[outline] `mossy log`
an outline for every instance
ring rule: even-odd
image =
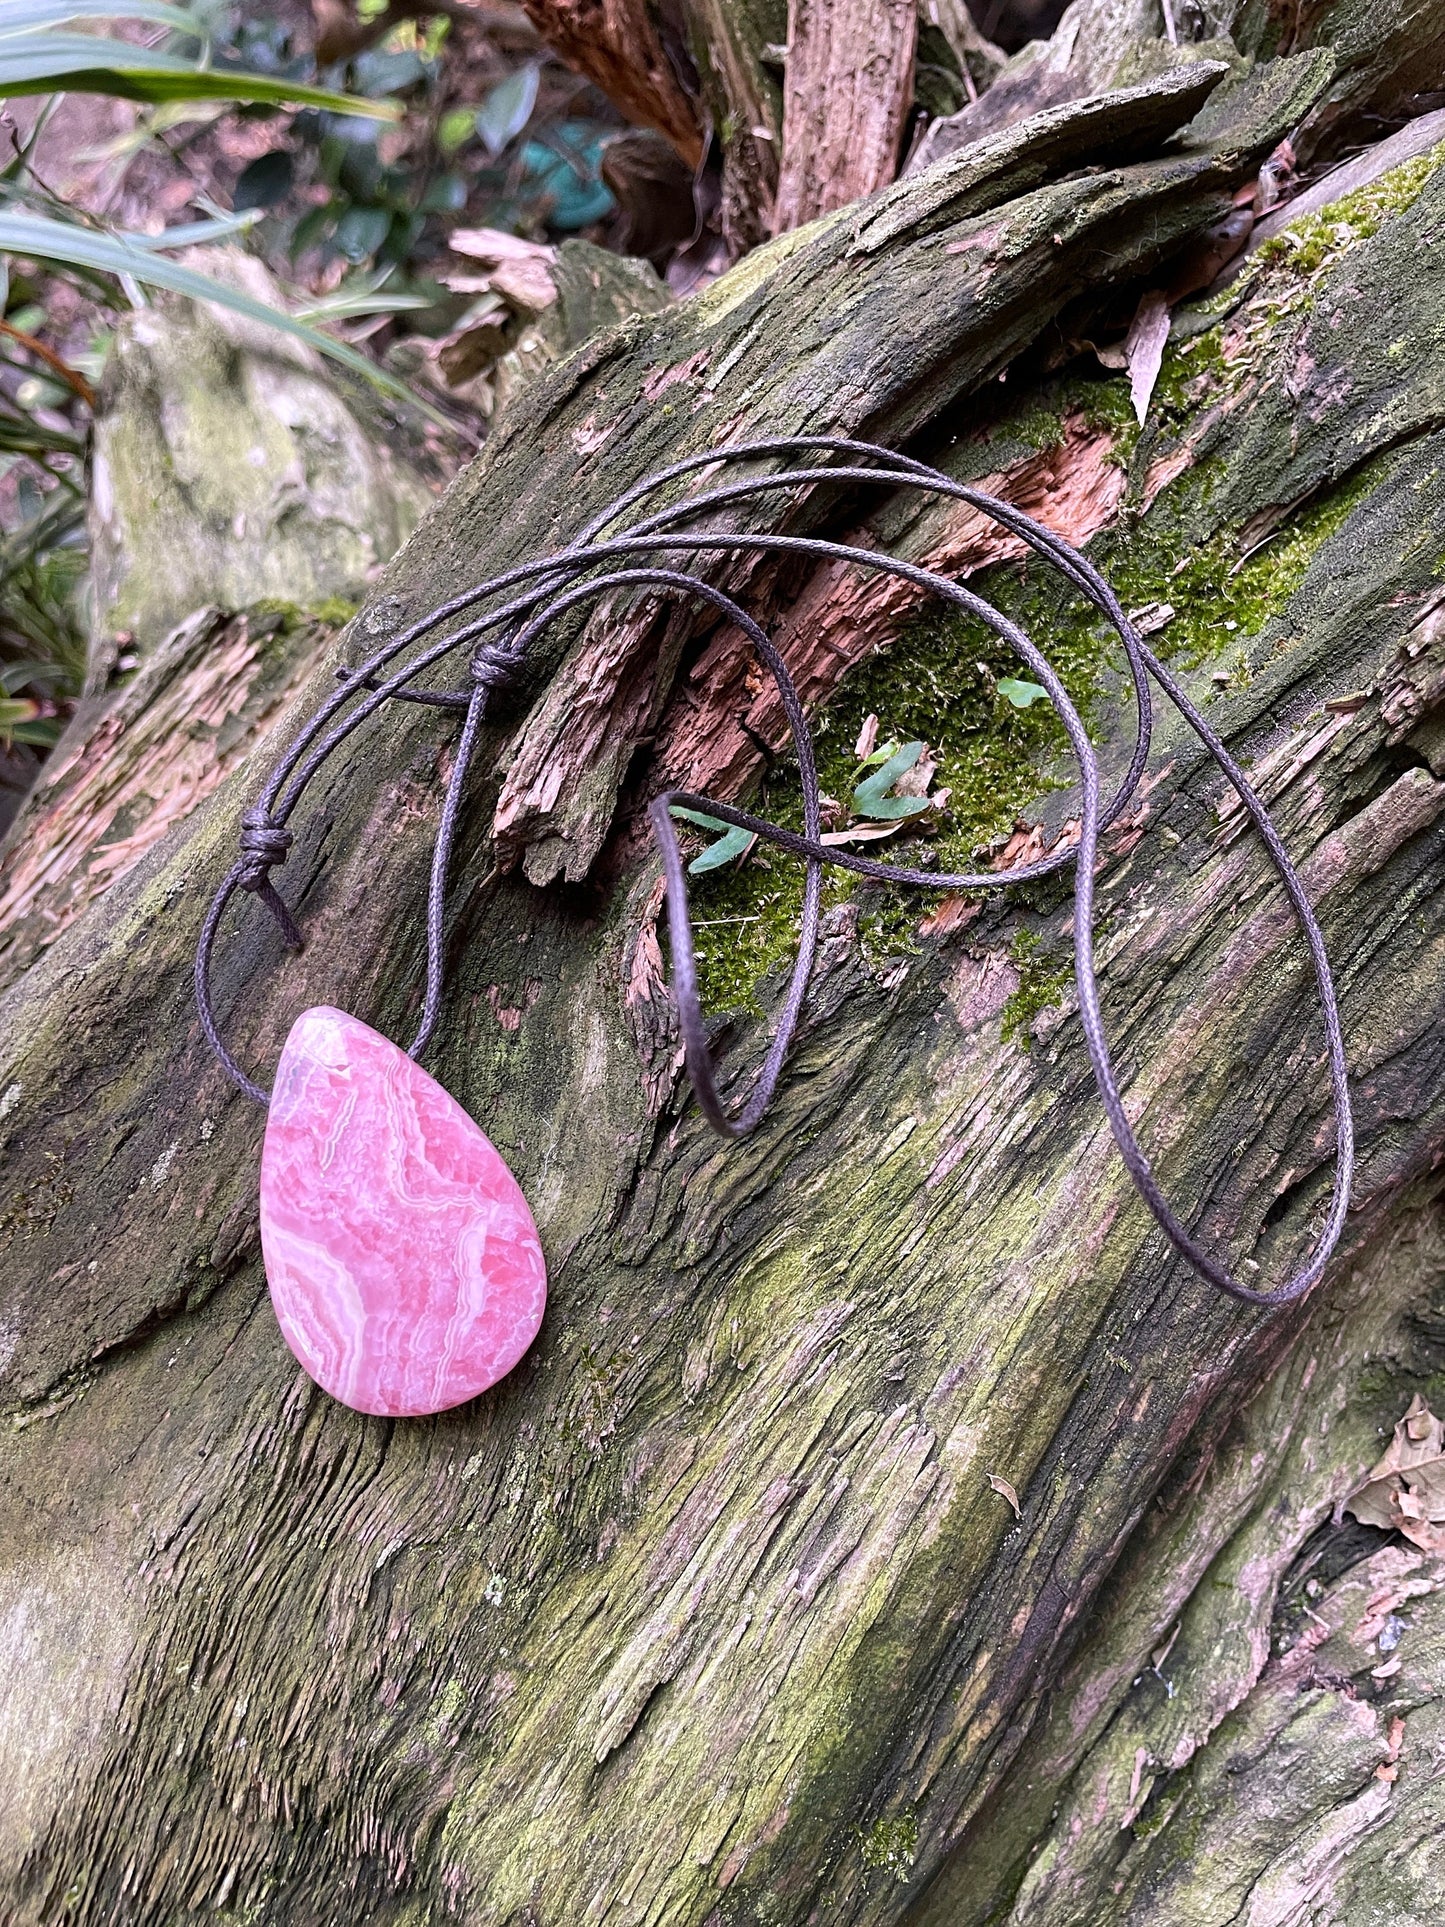
[[[1208,240],[1239,188],[1333,85],[1329,56],[1307,51],[1223,86],[1217,62],[1025,123],[751,255],[699,297],[599,336],[515,399],[494,438],[391,565],[348,643],[353,655],[477,577],[560,540],[658,462],[760,432],[861,432],[1013,489],[1099,557],[1257,776],[1318,906],[1338,973],[1362,1151],[1349,1233],[1333,1272],[1308,1305],[1268,1316],[1213,1296],[1180,1266],[1128,1189],[1096,1101],[1069,987],[1066,893],[1042,888],[984,907],[835,892],[805,1033],[770,1119],[738,1147],[713,1139],[681,1086],[656,934],[657,869],[638,810],[663,773],[755,788],[758,750],[737,719],[757,699],[732,642],[676,608],[633,597],[559,632],[525,706],[491,731],[455,891],[446,1024],[428,1064],[486,1126],[529,1191],[552,1273],[548,1319],[524,1366],[476,1404],[425,1423],[359,1418],[301,1377],[269,1312],[255,1235],[259,1117],[211,1062],[190,1006],[189,962],[202,913],[275,746],[252,753],[20,975],[3,999],[0,1612],[6,1650],[0,1891],[14,1921],[617,1924],[1358,1922],[1357,1894],[1399,1927],[1433,1911],[1431,1764],[1440,1750],[1439,1563],[1334,1518],[1413,1390],[1438,1395],[1445,1358],[1435,1174],[1445,1141],[1439,997],[1445,980],[1444,177],[1437,149],[1258,251],[1224,294],[1182,312],[1142,431],[1122,380],[1065,352]],[[1330,1119],[1306,955],[1267,865],[1193,738],[1165,724],[1138,807],[1107,838],[1099,879],[1103,1007],[1154,1169],[1218,1249],[1274,1278],[1308,1245],[1330,1182]],[[305,1004],[334,1001],[403,1036],[420,1001],[421,898],[451,735],[432,712],[400,712],[317,782],[281,881],[309,936],[294,960],[254,916],[228,931],[218,1001],[247,1064],[267,1067]],[[1072,809],[1047,731],[997,713],[979,636],[833,579],[712,563],[773,617],[833,743],[870,709],[900,731],[922,713],[958,787],[957,838],[1057,833]],[[1104,642],[1062,593],[961,516],[910,502],[816,493],[753,511],[766,525],[847,530],[986,578],[1059,658],[1113,761],[1125,727]],[[756,864],[722,886],[758,903],[708,965],[733,1006],[728,1063],[745,1076],[772,1010],[783,878]]]
[[[102,691],[120,653],[146,654],[203,605],[238,611],[268,598],[308,609],[340,600],[355,602],[433,502],[449,450],[427,445],[446,438],[417,414],[406,420],[353,376],[347,386],[312,348],[222,307],[164,297],[121,320],[108,361],[95,439],[91,500],[93,628],[101,647],[93,653],[88,692]],[[253,298],[277,304],[285,299],[261,263],[231,247],[191,250],[198,267]]]

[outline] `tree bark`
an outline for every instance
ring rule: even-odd
[[[916,0],[892,0],[882,7],[869,0],[797,0],[790,6],[781,170],[773,223],[777,232],[793,228],[886,186],[895,178],[905,118],[912,100],[918,20]]]
[[[562,59],[587,76],[631,118],[666,135],[689,165],[695,168],[702,160],[703,131],[695,100],[678,69],[678,48],[670,49],[653,9],[643,0],[523,0],[529,18]]]
[[[639,806],[677,776],[751,794],[776,723],[732,637],[651,596],[620,597],[553,636],[525,705],[491,732],[455,891],[446,1024],[428,1064],[498,1142],[531,1198],[552,1276],[544,1333],[519,1371],[474,1405],[423,1423],[360,1418],[300,1376],[267,1305],[255,1225],[260,1115],[221,1078],[194,1022],[188,967],[203,909],[277,746],[265,743],[74,920],[4,995],[3,1442],[0,1608],[8,1655],[0,1888],[16,1921],[808,1923],[1341,1921],[1427,1918],[1433,1896],[1428,1776],[1440,1752],[1440,1561],[1335,1518],[1411,1395],[1440,1373],[1438,1164],[1445,1138],[1439,993],[1445,976],[1444,175],[1436,148],[1252,254],[1225,294],[1183,305],[1141,430],[1125,382],[1079,354],[1122,337],[1142,291],[1179,285],[1277,144],[1342,95],[1329,51],[1314,46],[1233,75],[1214,62],[1049,110],[751,256],[700,295],[596,337],[512,401],[496,434],[391,565],[350,635],[352,655],[481,576],[552,545],[659,462],[756,434],[860,432],[1011,492],[1088,549],[1147,618],[1267,797],[1321,914],[1348,1034],[1362,1160],[1344,1250],[1310,1303],[1270,1316],[1213,1296],[1177,1263],[1128,1189],[1096,1102],[1067,975],[1070,909],[1062,887],[982,905],[837,897],[800,1044],[773,1114],[751,1140],[722,1148],[684,1094],[654,928],[660,889]],[[1331,1178],[1331,1126],[1306,955],[1271,872],[1197,743],[1165,721],[1137,809],[1107,837],[1099,877],[1103,1008],[1155,1171],[1215,1247],[1275,1278],[1308,1246]],[[452,733],[431,711],[396,714],[317,782],[281,883],[309,938],[291,961],[257,917],[227,929],[218,1008],[246,1063],[266,1073],[297,1010],[328,1001],[402,1037],[420,1001],[420,902]],[[872,711],[899,732],[923,714],[981,837],[1065,832],[1071,795],[988,697],[1005,658],[895,592],[712,558],[707,571],[776,621],[828,745]],[[1063,593],[956,508],[822,490],[750,508],[750,526],[833,529],[982,578],[1065,665],[1114,764],[1125,729],[1104,644]],[[730,883],[754,920],[707,968],[735,986],[728,1061],[746,1075],[777,994],[767,931],[788,879],[757,861]]]

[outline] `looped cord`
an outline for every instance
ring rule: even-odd
[[[801,835],[718,799],[677,790],[654,797],[647,810],[663,856],[675,997],[689,1076],[703,1114],[718,1132],[733,1139],[754,1130],[771,1102],[801,1014],[816,953],[824,863],[879,881],[937,890],[995,890],[1071,866],[1079,1019],[1104,1111],[1129,1176],[1170,1241],[1202,1278],[1233,1298],[1268,1307],[1299,1299],[1319,1280],[1344,1226],[1353,1174],[1354,1140],[1342,1030],[1324,942],[1309,899],[1267,812],[1219,737],[1134,629],[1106,581],[1084,556],[1015,507],[886,448],[837,437],[784,437],[715,449],[673,464],[629,488],[591,521],[568,548],[513,567],[409,623],[358,667],[337,670],[338,687],[304,726],[243,821],[240,856],[211,902],[198,943],[194,980],[203,1032],[237,1087],[264,1105],[268,1095],[238,1064],[218,1032],[209,977],[221,920],[237,889],[266,901],[291,948],[300,948],[300,933],[268,875],[290,850],[289,818],[325,759],[390,700],[462,711],[464,719],[446,789],[428,889],[426,996],[411,1056],[425,1048],[437,1024],[443,987],[447,882],[464,790],[492,698],[521,680],[536,639],[566,610],[620,589],[643,588],[700,599],[747,636],[778,690],[799,768],[805,824]],[[1100,1011],[1094,954],[1094,886],[1099,834],[1127,809],[1146,767],[1152,728],[1151,682],[1162,691],[1236,790],[1266,849],[1305,938],[1320,1001],[1335,1119],[1335,1172],[1327,1220],[1310,1256],[1284,1284],[1263,1292],[1238,1280],[1195,1240],[1164,1197],[1125,1111]],[[763,629],[729,596],[695,575],[648,560],[659,554],[714,556],[724,551],[840,562],[894,576],[971,614],[1014,650],[1054,703],[1078,768],[1081,828],[1078,841],[1008,870],[953,874],[884,863],[821,842],[820,795],[811,731],[786,665]],[[761,493],[789,489],[800,501],[811,488],[844,483],[915,489],[968,504],[1008,529],[1055,568],[1110,622],[1120,639],[1136,702],[1135,744],[1128,768],[1107,800],[1101,798],[1099,764],[1086,730],[1058,675],[1028,635],[976,593],[938,573],[873,550],[807,536],[755,534],[719,525],[719,514]],[[713,816],[801,858],[806,868],[797,957],[765,1058],[741,1103],[730,1111],[721,1099],[698,987],[685,867],[672,811],[679,807]],[[731,462],[794,462],[802,454],[829,460],[781,467],[686,494],[625,526],[628,511],[666,485]],[[448,691],[422,687],[415,679],[468,644],[469,687]],[[399,669],[390,665],[451,619],[500,598],[500,603],[425,644]],[[678,524],[709,516],[706,533],[680,532]]]

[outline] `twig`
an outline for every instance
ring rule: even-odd
[[[14,340],[42,360],[80,398],[93,408],[96,402],[95,391],[87,379],[78,371],[69,366],[60,356],[33,336],[0,319],[0,333]]]

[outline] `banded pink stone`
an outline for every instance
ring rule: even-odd
[[[455,1100],[393,1044],[345,1012],[317,1006],[298,1017],[281,1052],[260,1164],[261,1240],[272,1300],[284,1337],[302,1366],[332,1397],[361,1412],[397,1416],[432,1414],[469,1400],[502,1378],[524,1355],[539,1328],[546,1300],[545,1265],[524,1193],[495,1147]]]

